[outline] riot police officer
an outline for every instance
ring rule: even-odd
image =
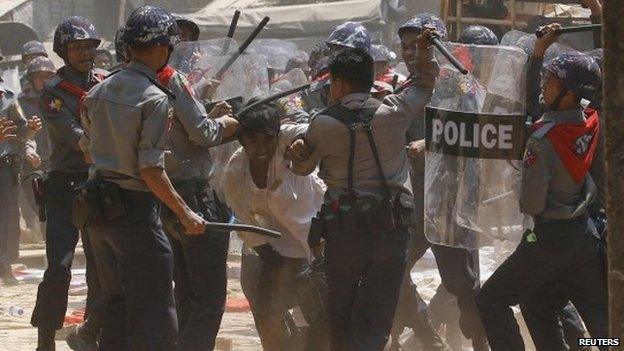
[[[94,26],[86,18],[75,16],[64,20],[55,30],[53,50],[65,61],[65,65],[49,80],[45,83],[40,101],[40,106],[44,120],[47,124],[52,150],[50,158],[50,170],[46,181],[47,203],[46,253],[48,264],[43,280],[39,286],[36,305],[32,314],[31,324],[39,329],[38,350],[54,350],[54,331],[62,327],[67,306],[67,298],[74,252],[79,236],[79,230],[74,226],[72,212],[72,202],[78,187],[87,180],[88,166],[78,144],[83,134],[79,116],[81,100],[88,90],[104,78],[104,72],[92,69],[94,52],[101,40]],[[83,247],[87,261],[87,283],[89,287],[87,299],[87,314],[94,308],[100,293],[87,233],[82,231]]]
[[[174,350],[178,329],[172,290],[173,256],[170,244],[163,230],[159,215],[160,201],[170,208],[176,215],[187,234],[198,235],[204,233],[206,222],[191,209],[174,189],[164,169],[166,133],[171,115],[169,99],[175,96],[158,82],[156,72],[165,66],[177,37],[177,26],[172,16],[160,7],[144,6],[134,10],[126,23],[123,35],[132,59],[128,66],[92,89],[86,97],[83,119],[85,134],[80,146],[88,151],[94,167],[94,175],[80,197],[88,206],[87,220],[93,232],[93,246],[98,262],[98,270],[109,306],[108,315],[114,322],[104,324],[99,350]]]
[[[173,111],[171,126],[167,134],[167,152],[165,162],[166,170],[175,189],[194,212],[201,214],[204,219],[217,222],[228,222],[227,208],[221,204],[214,191],[210,188],[208,178],[213,165],[208,148],[231,140],[238,128],[238,120],[228,116],[230,110],[226,103],[217,104],[209,114],[198,100],[186,76],[172,67],[167,65],[157,72],[158,81],[177,97],[170,101]],[[221,231],[209,231],[199,236],[186,235],[177,217],[172,211],[165,208],[162,213],[163,226],[170,240],[174,256],[174,273],[176,305],[180,335],[177,346],[181,350],[213,350],[225,307],[227,279],[227,260],[229,240],[229,233]]]
[[[437,72],[420,70],[419,74],[415,74],[415,55],[418,51],[414,46],[417,37],[426,27],[435,30],[437,36],[443,39],[448,35],[443,22],[436,16],[428,13],[424,13],[416,16],[399,28],[399,36],[402,44],[402,56],[411,74],[404,86],[399,89],[399,93],[410,109],[411,113],[416,113],[420,117],[415,119],[408,132],[409,150],[415,156],[412,160],[412,182],[416,196],[416,212],[408,262],[409,269],[423,256],[427,249],[431,247],[437,263],[443,285],[448,292],[457,297],[457,302],[460,309],[460,328],[465,337],[472,340],[474,350],[487,350],[487,345],[475,301],[475,297],[480,286],[479,273],[478,252],[438,245],[433,245],[426,240],[424,233],[423,211],[424,201],[424,116],[424,105],[430,100]],[[409,307],[420,305],[413,299],[418,298],[416,288],[411,281],[405,281],[402,295]],[[429,95],[422,95],[421,90],[411,88],[417,82],[426,85],[429,89]]]
[[[25,43],[22,47],[21,54],[22,66],[26,69],[20,77],[21,92],[26,92],[32,88],[32,86],[28,78],[27,68],[31,61],[38,57],[48,57],[48,54],[42,42],[36,41],[30,41]]]
[[[300,174],[310,173],[320,163],[320,176],[328,186],[325,202],[316,222],[321,223],[326,240],[325,249],[326,272],[329,288],[329,303],[331,347],[333,351],[355,351],[382,350],[386,344],[395,312],[405,266],[409,219],[413,209],[408,160],[405,149],[405,135],[414,118],[413,114],[406,113],[405,104],[397,99],[386,99],[383,104],[369,96],[374,79],[374,65],[372,57],[363,49],[344,49],[333,58],[329,64],[332,83],[330,89],[332,105],[312,119],[305,137],[294,142],[289,153],[294,160],[293,170]],[[427,29],[418,40],[422,68],[429,70],[438,69],[426,42],[430,33]],[[333,140],[331,144],[322,141]]]
[[[485,329],[493,350],[524,350],[524,344],[510,307],[517,304],[543,309],[551,312],[550,324],[536,325],[527,320],[529,329],[539,348],[545,350],[560,350],[567,349],[555,312],[569,300],[575,305],[587,326],[592,337],[605,338],[608,334],[606,272],[602,263],[596,230],[588,216],[588,209],[596,194],[596,188],[589,171],[598,141],[599,120],[594,110],[583,110],[580,104],[581,98],[592,99],[601,85],[600,68],[591,57],[580,53],[565,53],[546,63],[542,86],[542,96],[547,110],[537,124],[527,144],[523,162],[520,210],[533,218],[535,228],[526,231],[516,251],[504,262],[484,285],[478,296],[478,302]],[[606,350],[606,345],[599,348]]]
[[[34,145],[30,140],[35,132],[29,125],[23,114],[22,110],[16,102],[13,93],[0,85],[0,116],[5,116],[3,124],[7,126],[6,132],[6,140],[0,142],[0,278],[7,284],[16,284],[17,282],[11,271],[11,263],[17,259],[19,254],[19,216],[18,199],[21,168],[21,162],[25,157],[37,158]]]

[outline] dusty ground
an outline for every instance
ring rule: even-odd
[[[38,257],[39,261],[35,260],[27,266],[14,265],[14,270],[21,281],[19,285],[8,287],[0,284],[0,350],[19,351],[33,351],[36,347],[36,329],[30,326],[30,318],[34,306],[38,284],[41,280],[44,266],[35,262],[40,262],[43,254],[41,246],[25,246],[21,253],[23,257]],[[217,350],[250,351],[261,351],[260,342],[256,332],[251,313],[247,311],[239,312],[230,311],[225,314],[219,336],[219,345]],[[428,253],[417,265],[412,273],[412,277],[415,282],[422,297],[428,302],[433,296],[440,281],[432,254]],[[70,289],[68,315],[75,309],[83,308],[85,304],[86,290],[83,267],[77,261]],[[228,289],[228,295],[231,301],[240,300],[243,296],[238,278],[239,262],[232,260],[229,264],[230,279]],[[500,250],[482,250],[481,259],[483,278],[487,277],[496,261],[500,261]],[[57,351],[70,351],[63,340],[63,331],[57,334]],[[20,306],[25,313],[21,316],[11,316],[7,312],[11,306]],[[409,347],[409,351],[420,351],[419,347],[413,348]],[[80,248],[77,252],[77,257],[80,258]],[[471,349],[464,343],[466,351]]]

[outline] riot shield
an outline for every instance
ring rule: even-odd
[[[277,100],[277,104],[284,114],[283,118],[287,118],[294,122],[299,123],[308,121],[308,116],[305,112],[307,106],[302,93],[295,93]],[[308,80],[303,70],[299,68],[295,68],[284,74],[277,77],[277,79],[272,83],[270,91],[274,94],[287,91],[294,88],[307,84]]]
[[[441,69],[430,104],[426,109],[425,196],[425,234],[429,241],[436,244],[473,249],[489,244],[494,240],[518,240],[529,223],[519,211],[520,170],[525,138],[525,82],[527,55],[519,48],[454,44],[447,44],[448,48],[471,73],[462,76],[441,54],[437,56]]]
[[[277,39],[258,39],[253,41],[247,50],[248,53],[255,53],[264,57],[267,62],[269,68],[281,71],[285,70],[286,65],[291,58],[294,57],[297,51],[297,44],[285,40]]]
[[[223,38],[212,40],[180,43],[176,45],[170,59],[170,64],[187,75],[192,87],[202,96],[201,91],[210,84],[216,73],[223,67],[230,57],[238,48],[238,44],[230,38]],[[240,96],[246,101],[256,96],[266,96],[269,92],[269,85],[266,60],[260,54],[245,54],[240,56],[226,72],[223,76],[217,89],[211,96],[210,100],[215,101],[225,100]],[[228,53],[223,55],[226,48]]]
[[[527,55],[531,55],[533,51],[536,39],[536,35],[516,30],[513,30],[506,33],[501,40],[501,46],[515,46],[521,48]],[[544,57],[544,62],[547,62],[560,54],[568,52],[577,51],[576,49],[561,43],[553,43],[547,50]]]

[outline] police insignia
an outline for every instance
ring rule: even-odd
[[[528,149],[527,149],[524,156],[523,161],[524,167],[527,168],[532,167],[535,163],[537,160],[537,156],[532,150]]]
[[[60,111],[62,107],[62,102],[60,99],[56,98],[50,98],[46,103],[46,108],[49,112],[56,113],[60,112]]]

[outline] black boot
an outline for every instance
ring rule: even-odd
[[[97,351],[96,336],[91,333],[85,326],[85,324],[77,326],[72,332],[70,332],[66,338],[66,342],[71,349],[75,351]]]
[[[55,351],[55,344],[54,340],[56,331],[53,329],[38,327],[38,345],[36,351]]]

